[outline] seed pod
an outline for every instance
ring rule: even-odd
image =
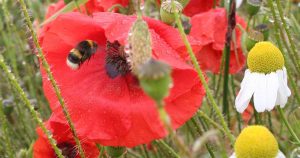
[[[245,42],[247,50],[249,51],[253,48],[256,43],[264,40],[264,36],[261,32],[253,30],[250,30],[248,33],[248,35]]]
[[[128,40],[128,44],[124,49],[125,54],[126,52],[127,60],[128,62],[131,67],[132,72],[134,75],[138,75],[137,72],[139,66],[142,65],[151,59],[152,53],[151,40],[151,36],[147,23],[141,19],[137,19],[135,23],[133,25],[129,33]]]
[[[182,4],[177,1],[174,0],[173,2],[174,4],[174,8],[171,0],[167,0],[165,1],[161,4],[160,12],[161,20],[165,23],[169,25],[172,25],[175,21],[175,13],[179,13],[178,14],[182,12],[183,8]]]
[[[107,146],[109,147],[105,147],[105,149],[108,155],[113,158],[118,158],[125,154],[127,151],[128,150],[124,147],[115,147]]]
[[[263,34],[265,42],[267,39],[268,41],[269,36],[269,32],[271,27],[270,24],[260,24],[258,25],[253,29],[260,32]]]
[[[139,73],[138,77],[139,79],[140,85],[146,94],[148,95],[157,102],[161,102],[163,99],[169,95],[169,90],[172,86],[171,69],[168,65],[162,62],[152,59],[139,68]]]
[[[252,16],[258,13],[259,10],[261,5],[262,5],[262,0],[247,0],[247,6],[246,4],[247,8],[247,11],[250,16]]]

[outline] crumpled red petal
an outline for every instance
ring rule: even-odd
[[[48,129],[52,132],[53,136],[53,137],[57,142],[58,146],[64,143],[66,144],[66,143],[71,145],[76,146],[76,144],[72,136],[71,132],[69,128],[66,124],[62,124],[57,122],[52,122],[52,118],[50,118],[45,124]],[[56,157],[56,155],[49,142],[47,138],[44,134],[40,128],[37,128],[37,133],[39,137],[38,138],[34,144],[33,149],[33,157],[36,158],[52,158]],[[81,144],[85,153],[86,158],[95,158],[99,155],[99,151],[95,143],[91,142],[87,142],[87,140],[83,139],[81,139]],[[77,151],[77,153],[76,158],[80,158],[80,157]]]
[[[128,5],[129,1],[130,0],[108,0],[110,1],[104,0],[89,0],[85,5],[80,7],[81,11],[85,14],[91,14],[95,12],[102,12],[107,11],[112,7],[117,4],[119,4],[125,7],[126,6]],[[45,19],[47,19],[66,6],[64,2],[64,0],[59,0],[59,1],[49,6],[45,15]],[[45,32],[50,28],[51,22],[46,24],[39,30],[42,30],[38,32],[39,36],[39,42],[41,43],[43,42],[44,32]],[[73,10],[76,11],[77,11],[77,9]]]
[[[219,2],[219,0],[190,0],[187,6],[184,8],[183,13],[186,15],[191,17],[195,15],[196,14],[197,14],[208,11],[213,8],[214,4],[215,3],[216,3],[216,7]],[[214,2],[215,1],[217,2]]]
[[[86,6],[81,6],[80,8],[83,13],[86,13],[86,11],[90,14],[94,13],[95,12],[102,12],[107,11],[113,6],[117,4],[119,4],[123,6],[127,6],[129,2],[129,0],[90,0],[84,5]],[[65,6],[64,0],[60,0],[54,4],[51,4],[48,8],[48,9],[46,13],[46,19],[50,17]],[[76,8],[75,11],[77,10]]]
[[[223,8],[219,8],[217,9],[211,10],[207,12],[198,14],[192,17],[191,22],[192,25],[190,35],[204,44],[202,49],[196,53],[199,62],[202,66],[203,69],[214,72],[215,73],[219,73],[222,54],[222,50],[224,49],[225,43],[225,36],[227,29],[227,25],[226,10]],[[242,52],[241,41],[242,33],[240,29],[236,28],[235,34],[236,40],[236,44],[231,43],[230,68],[230,73],[236,73],[242,69],[245,63],[245,57]],[[246,25],[243,19],[236,15],[237,24],[238,24],[245,28]]]
[[[121,44],[125,43],[129,29],[135,18],[134,17],[122,16],[123,20],[117,19],[122,15],[111,13],[110,17],[105,13],[96,13],[93,18],[76,13],[69,13],[59,17],[53,22],[51,27],[44,35],[44,39],[42,45],[47,60],[51,66],[51,70],[60,88],[77,131],[79,135],[104,145],[113,146],[123,146],[132,147],[140,144],[144,144],[156,139],[164,137],[166,132],[158,118],[158,114],[156,110],[156,106],[153,100],[146,96],[139,86],[137,80],[130,74],[112,79],[107,75],[104,67],[105,63],[105,44],[106,40],[113,41],[118,40]],[[166,109],[172,119],[172,124],[174,128],[178,128],[190,118],[191,118],[200,106],[204,95],[204,90],[198,79],[197,74],[191,66],[186,64],[174,47],[179,47],[181,44],[174,44],[170,43],[172,37],[164,37],[163,33],[155,28],[159,26],[149,23],[152,38],[153,50],[153,57],[166,62],[173,68],[172,76],[174,81],[174,86],[171,90],[170,96],[166,100]],[[66,58],[70,50],[79,42],[86,39],[90,39],[96,41],[99,46],[98,52],[87,62],[83,64],[79,70],[75,71],[70,70],[66,64]],[[65,123],[61,108],[50,83],[42,69],[44,91],[55,116],[53,121]],[[172,27],[163,24],[164,30],[166,34],[170,34],[166,30],[173,31],[176,35],[173,37],[179,37],[179,33],[172,30]],[[157,20],[156,23],[162,23]]]
[[[131,24],[137,19],[133,16],[126,16],[121,14],[105,12],[100,12],[102,13],[94,13],[93,16],[98,22],[100,22],[105,30],[106,37],[111,41],[116,40],[123,44],[126,44],[129,28],[130,30]],[[183,42],[181,37],[176,28],[171,27],[157,20],[146,17],[144,17],[144,19],[148,24],[150,30],[154,29],[156,33],[160,34],[159,35],[159,38],[163,39],[168,45],[168,46],[177,51],[177,55],[178,53],[182,58],[186,59],[188,58],[188,54],[184,42]],[[197,40],[193,37],[192,36],[188,36],[189,41],[193,49],[193,51],[199,51],[202,47],[203,43],[199,40]],[[154,48],[155,47],[159,45],[159,42],[158,44],[153,44]],[[167,51],[163,51],[167,53],[169,52]],[[154,37],[151,38],[155,38],[155,35]]]

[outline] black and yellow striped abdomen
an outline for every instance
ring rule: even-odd
[[[84,40],[77,44],[75,48],[72,49],[68,55],[67,60],[67,65],[72,69],[78,69],[82,63],[83,63],[87,60],[90,59],[93,54],[96,53],[98,45],[97,47],[97,45],[94,41],[90,40]]]

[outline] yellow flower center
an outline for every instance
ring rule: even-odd
[[[248,67],[251,71],[252,72],[256,72],[263,73],[267,74],[283,68],[284,64],[284,60],[283,56],[281,52],[276,46],[269,42],[259,42],[255,44],[255,45],[250,51],[248,55],[247,61]]]
[[[248,126],[241,132],[236,141],[234,147],[236,155],[237,158],[275,158],[278,153],[279,149],[278,148],[278,144],[275,138],[272,134],[266,127],[262,126]]]

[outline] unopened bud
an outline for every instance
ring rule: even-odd
[[[253,48],[256,43],[264,40],[264,36],[261,32],[253,30],[250,30],[248,33],[248,35],[245,42],[247,50],[249,51]]]
[[[13,101],[10,97],[10,99],[6,99],[2,101],[2,104],[0,103],[1,106],[3,106],[3,111],[6,116],[8,116],[12,113],[14,109]]]
[[[142,65],[151,59],[152,54],[151,39],[151,35],[149,31],[148,25],[145,21],[141,19],[137,19],[133,25],[129,33],[128,40],[128,44],[125,48],[125,52],[128,58],[127,59],[131,67],[132,73],[137,76],[137,71],[139,66]]]
[[[169,91],[172,86],[171,70],[170,66],[162,62],[152,59],[146,63],[139,68],[138,78],[140,83],[140,85],[146,94],[148,95],[157,102],[161,102],[163,99],[169,95]]]
[[[179,13],[178,14],[182,12],[183,8],[182,4],[175,0],[171,1],[173,0],[168,0],[164,1],[161,5],[160,12],[161,20],[165,23],[170,25],[174,23],[176,19],[175,18],[175,13]]]
[[[247,11],[250,16],[252,16],[258,13],[259,10],[262,4],[262,0],[247,0],[247,6],[246,4],[247,8]]]
[[[107,146],[109,147],[105,147],[106,152],[110,157],[114,158],[118,158],[125,154],[127,151],[128,150],[124,147],[115,147]]]

